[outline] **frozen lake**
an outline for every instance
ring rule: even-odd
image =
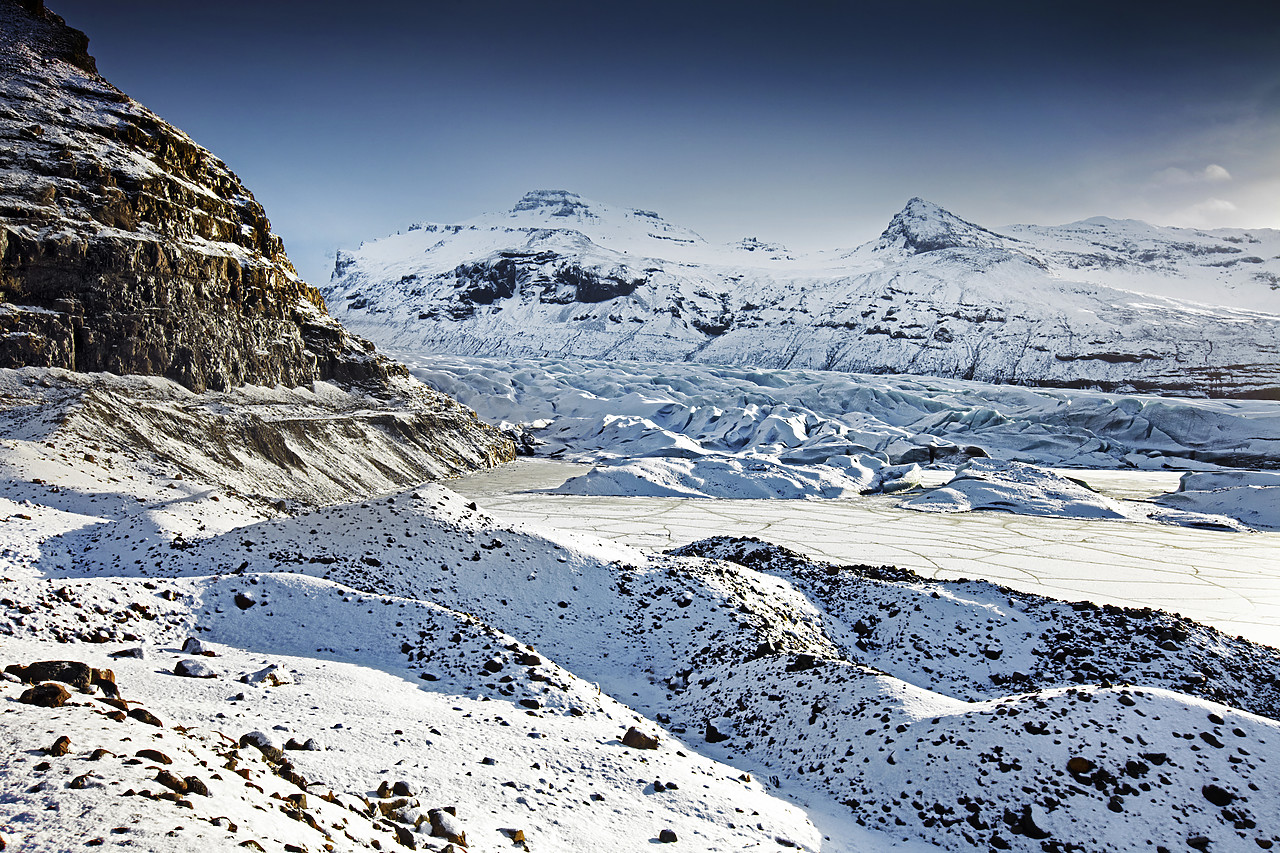
[[[588,465],[525,459],[448,484],[455,490],[478,500],[494,518],[583,532],[646,549],[659,550],[715,535],[755,536],[834,563],[893,564],[932,578],[979,578],[1060,599],[1093,601],[1172,611],[1259,642],[1280,647],[1280,533],[1234,533],[1134,522],[1030,517],[988,511],[941,515],[897,508],[898,497],[880,495],[836,500],[731,500],[660,497],[590,497],[538,494],[590,469]],[[1177,472],[1071,470],[1070,474],[1115,499],[1140,499],[1177,488]],[[928,486],[950,479],[950,472],[926,472]]]

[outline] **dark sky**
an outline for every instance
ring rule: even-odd
[[[333,251],[424,221],[450,222],[509,207],[528,189],[562,187],[614,205],[652,209],[717,241],[751,235],[803,249],[853,245],[874,237],[907,199],[918,194],[980,224],[1059,223],[1101,214],[1178,225],[1280,227],[1280,3],[1175,4],[1140,2],[1024,2],[588,3],[485,0],[418,2],[47,0],[47,5],[86,33],[104,76],[226,160],[261,201],[306,279],[327,282]]]

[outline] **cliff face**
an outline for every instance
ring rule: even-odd
[[[222,161],[99,77],[85,36],[34,0],[0,0],[0,367],[37,366],[166,376],[195,391],[252,384],[296,386],[318,379],[381,385],[404,368],[376,355],[371,344],[349,335],[328,316],[320,294],[298,278],[263,210]]]

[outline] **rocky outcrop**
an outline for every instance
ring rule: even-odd
[[[34,0],[0,0],[0,367],[39,366],[76,370],[163,375],[197,391],[251,384],[296,386],[318,379],[379,385],[405,371],[328,317],[321,295],[298,278],[260,205],[222,161],[98,76],[85,36]]]

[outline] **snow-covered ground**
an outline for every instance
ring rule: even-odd
[[[1179,474],[1161,466],[1195,448],[1202,429],[1244,453],[1266,453],[1275,412],[1265,406],[1111,398],[1114,436],[1082,433],[1078,413],[1037,428],[1036,417],[982,416],[990,461],[938,438],[974,432],[919,429],[919,423],[954,424],[964,394],[1006,407],[1024,391],[945,385],[940,403],[888,383],[866,393],[872,415],[856,433],[837,418],[783,411],[759,389],[806,391],[801,374],[764,375],[706,431],[663,429],[683,416],[620,365],[606,395],[602,370],[575,392],[566,367],[542,369],[569,427],[543,449],[593,461],[734,459],[755,451],[779,468],[861,459],[919,472],[917,491],[804,501],[524,494],[519,467],[456,483],[472,496],[436,484],[386,493],[352,458],[288,467],[298,498],[280,492],[292,433],[280,445],[183,444],[181,428],[206,436],[232,408],[227,396],[183,397],[156,381],[156,404],[112,432],[110,407],[80,405],[87,384],[120,393],[120,380],[3,370],[0,538],[1,729],[6,737],[0,836],[16,850],[123,845],[135,850],[242,849],[249,840],[267,850],[445,849],[450,834],[473,850],[648,850],[657,842],[695,850],[1025,850],[1265,850],[1279,842],[1280,652],[1153,609],[1055,601],[984,581],[931,580],[908,570],[915,560],[967,559],[962,575],[997,579],[1033,556],[1041,565],[1092,562],[1114,579],[1162,549],[1190,555],[1203,579],[1229,581],[1229,560],[1262,576],[1278,535],[1168,526],[1154,521],[915,511],[898,505],[951,481],[958,466],[1001,471],[1035,447],[1031,480],[1046,495],[1057,482],[1040,476],[1057,446],[1109,458],[1094,505],[1177,489]],[[24,703],[36,661],[77,660],[96,670],[55,709]],[[650,414],[624,431],[637,448],[676,447],[676,452],[627,455],[598,427],[629,400]],[[688,395],[729,393],[711,374],[671,374]],[[563,508],[555,522],[514,523],[517,506]],[[297,394],[248,388],[236,398],[304,405]],[[880,558],[875,523],[910,545]],[[742,428],[771,440],[713,447]],[[637,544],[600,537],[612,516]],[[1110,446],[1156,422],[1149,444]],[[1220,489],[1218,481],[1188,479],[1184,494]],[[497,372],[481,364],[469,382],[498,382]],[[730,539],[737,518],[761,539]],[[1138,585],[1117,598],[1151,604]],[[346,498],[325,497],[340,472]],[[793,541],[816,560],[769,544]],[[1055,409],[1033,394],[1025,410]],[[1265,477],[1229,487],[1267,488]]]

